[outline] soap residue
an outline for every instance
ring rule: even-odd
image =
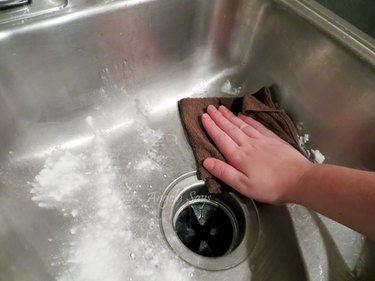
[[[221,92],[231,95],[235,96],[239,95],[240,91],[241,91],[241,87],[236,87],[238,88],[233,87],[230,81],[228,80],[226,80],[222,86],[221,88]]]
[[[35,178],[31,185],[32,200],[43,208],[55,209],[72,222],[62,230],[67,238],[59,246],[59,251],[55,253],[51,266],[55,266],[59,271],[56,280],[61,281],[75,280],[80,281],[97,281],[141,280],[175,280],[182,281],[191,280],[191,271],[183,268],[180,261],[162,246],[149,239],[146,232],[142,238],[133,230],[142,218],[124,203],[129,199],[130,193],[124,192],[124,186],[121,186],[117,170],[113,164],[103,136],[100,131],[95,130],[94,120],[90,116],[85,120],[95,133],[93,145],[89,153],[75,153],[67,151],[56,151],[48,157],[43,168]],[[151,135],[144,131],[148,136],[147,141],[151,141],[151,147],[159,138],[158,134]],[[150,163],[139,162],[139,170]],[[155,226],[155,218],[150,217],[149,223]],[[57,242],[55,238],[48,238],[49,242]]]

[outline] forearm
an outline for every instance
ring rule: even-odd
[[[294,203],[298,203],[341,223],[364,234],[375,240],[375,173],[357,170],[331,165],[314,165],[301,179],[298,186],[295,189],[294,195],[291,199]]]

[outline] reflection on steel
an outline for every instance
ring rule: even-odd
[[[184,97],[226,96],[221,91],[225,83],[244,93],[254,92],[264,85],[273,86],[280,106],[290,114],[301,129],[301,134],[309,134],[311,144],[325,155],[328,162],[371,170],[375,169],[374,131],[375,117],[375,48],[372,41],[310,0],[214,0],[210,1],[174,0],[115,0],[69,1],[34,1],[29,5],[0,12],[0,271],[2,280],[62,280],[90,280],[89,272],[105,274],[105,267],[94,266],[97,259],[109,267],[116,280],[167,280],[168,272],[190,280],[331,280],[338,276],[349,281],[355,271],[367,280],[373,279],[374,247],[359,234],[299,206],[273,206],[257,204],[260,224],[259,237],[251,255],[236,266],[219,272],[202,270],[179,259],[168,246],[160,230],[158,210],[166,187],[177,177],[195,169],[195,163],[180,122],[176,102]],[[98,247],[94,255],[89,245]]]
[[[4,9],[8,9],[18,7],[23,5],[28,4],[32,1],[30,0],[0,0],[0,10]]]

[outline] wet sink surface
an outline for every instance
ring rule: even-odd
[[[221,271],[206,271],[190,265],[175,255],[166,242],[159,227],[159,210],[163,193],[172,180],[196,168],[179,119],[176,102],[183,97],[229,96],[255,91],[263,85],[273,85],[280,105],[292,115],[301,128],[301,135],[309,133],[311,146],[321,150],[329,162],[370,169],[375,168],[373,145],[375,138],[372,128],[374,122],[375,84],[371,48],[364,50],[354,39],[346,45],[313,19],[320,18],[297,1],[216,1],[184,1],[116,1],[106,4],[98,2],[88,6],[71,4],[54,14],[0,25],[0,280],[231,280],[353,280],[355,275],[365,278],[372,277],[373,246],[359,234],[299,206],[272,206],[257,204],[260,226],[259,238],[251,256],[235,267]]]

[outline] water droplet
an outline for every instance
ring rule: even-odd
[[[135,255],[132,251],[132,253],[130,253],[130,257],[133,261],[135,259]]]
[[[72,210],[71,215],[74,217],[76,217],[78,213],[78,211],[79,210],[76,209]]]

